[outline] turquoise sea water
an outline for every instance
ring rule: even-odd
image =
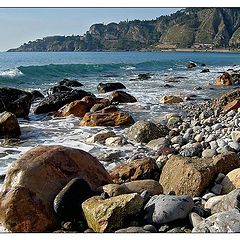
[[[65,78],[75,79],[84,84],[83,89],[91,92],[100,97],[107,97],[109,93],[103,94],[99,94],[96,87],[99,82],[122,82],[126,87],[126,91],[137,98],[137,103],[125,104],[118,105],[125,111],[128,111],[136,121],[142,119],[152,119],[163,115],[168,112],[178,111],[172,105],[170,107],[160,103],[159,100],[163,95],[170,94],[186,96],[195,94],[194,101],[199,101],[216,96],[232,88],[218,88],[212,85],[216,78],[222,72],[230,68],[240,69],[240,53],[201,53],[187,52],[183,53],[179,52],[77,52],[51,53],[45,52],[43,53],[0,53],[0,87],[13,87],[28,90],[37,89],[42,91],[46,97],[48,89],[59,81]],[[75,117],[71,116],[67,118],[55,118],[44,115],[34,115],[31,109],[29,117],[25,119],[19,119],[19,121],[22,133],[20,142],[14,145],[3,145],[3,139],[0,139],[0,174],[4,174],[10,164],[22,154],[31,148],[40,144],[57,144],[79,148],[87,151],[96,156],[100,153],[107,153],[115,151],[120,151],[120,159],[115,163],[103,163],[106,167],[110,168],[121,161],[125,161],[130,156],[138,151],[138,146],[127,146],[120,149],[103,146],[86,144],[86,138],[103,129],[102,127],[90,128],[79,126],[79,119]],[[128,81],[131,79],[136,78],[139,73],[148,73],[152,75],[151,79],[143,81]],[[190,62],[195,62],[198,67],[191,69],[187,69],[186,64]],[[118,134],[125,134],[123,128],[110,128]],[[208,68],[209,72],[205,73],[201,73],[202,70]],[[196,87],[203,88],[196,91]]]

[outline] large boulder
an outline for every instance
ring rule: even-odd
[[[83,90],[71,90],[73,91],[58,92],[50,95],[41,101],[37,106],[34,112],[35,114],[39,114],[53,112],[58,110],[66,104],[70,103],[76,100],[80,100],[84,97],[87,96],[91,96],[92,94]]]
[[[234,100],[228,103],[227,102],[227,106],[226,104],[223,109],[225,111],[223,112],[228,112],[232,110],[238,110],[239,107],[240,109],[240,98],[238,98]]]
[[[5,228],[13,232],[43,232],[48,231],[54,228],[57,221],[57,218],[54,212],[53,207],[54,198],[65,185],[73,178],[78,177],[84,179],[93,190],[101,186],[112,182],[110,176],[98,160],[85,151],[61,146],[53,145],[51,146],[39,146],[29,151],[14,162],[13,162],[6,175],[0,195],[0,224]]]
[[[24,117],[28,116],[31,105],[32,99],[32,94],[29,92],[27,92],[20,90],[12,88],[0,88],[0,112],[8,111],[16,115],[16,117]]]
[[[164,166],[160,178],[160,183],[163,187],[164,193],[168,193],[174,191],[178,195],[182,195],[199,196],[208,186],[214,179],[218,173],[223,173],[225,174],[236,168],[240,166],[240,160],[236,153],[229,153],[224,155],[219,155],[213,158],[199,158],[183,157],[178,155],[174,156],[171,156]]]
[[[126,89],[126,88],[122,83],[118,82],[114,83],[99,83],[97,87],[98,92],[100,93],[104,93],[114,91],[120,89]]]
[[[147,143],[152,140],[155,139],[166,136],[168,133],[168,129],[165,128],[167,127],[162,126],[158,126],[152,122],[151,121],[141,120],[140,120],[127,129],[127,134],[129,138],[130,139],[136,141],[136,142]]]
[[[110,102],[113,103],[130,103],[137,102],[136,98],[129,94],[125,92],[121,91],[115,91],[108,97]]]
[[[234,232],[239,233],[240,231],[240,213],[238,209],[231,209],[233,210],[218,213],[214,214],[211,216],[205,219],[196,226],[193,228],[192,232],[195,233],[232,233]]]
[[[224,72],[223,74],[218,77],[217,78],[215,81],[215,85],[218,86],[228,86],[233,85],[233,81],[231,76],[228,72]]]
[[[132,117],[132,116],[125,112],[118,110],[116,107],[110,106],[101,110],[91,113],[86,113],[80,123],[80,126],[91,126],[89,127],[98,126],[114,126],[129,125],[135,122],[134,121]]]
[[[149,179],[153,179],[158,180],[159,176],[159,170],[157,165],[154,159],[147,157],[143,159],[137,159],[132,161],[128,163],[123,164],[119,166],[117,166],[110,172],[113,182],[119,184],[132,181],[134,180]]]
[[[174,221],[175,220],[182,219],[186,218],[191,211],[194,205],[193,199],[189,196],[185,195],[185,196],[160,195],[159,195],[155,195],[148,201],[144,208],[145,212],[145,220],[149,223],[159,224],[163,224]]]
[[[226,175],[221,183],[222,187],[222,194],[226,194],[237,188],[240,188],[240,168],[238,168],[233,170]]]
[[[0,113],[0,137],[5,137],[9,138],[13,137],[18,137],[22,134],[21,133],[18,121],[16,117],[13,113],[8,112],[4,111],[6,112]]]
[[[110,198],[104,200],[101,196],[96,196],[89,199],[82,203],[82,207],[88,226],[96,232],[113,232],[121,228],[124,224],[124,220],[128,217],[139,213],[143,205],[143,200],[141,196],[135,192],[131,194],[125,194]]]
[[[213,197],[211,198],[206,202],[204,207],[207,208],[211,209],[211,212],[212,214],[225,211],[228,211],[235,208],[239,208],[240,210],[240,188],[238,189],[236,189],[225,195]]]

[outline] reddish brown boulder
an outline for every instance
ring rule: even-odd
[[[171,104],[183,102],[183,98],[179,96],[175,96],[172,95],[168,96],[164,96],[160,99],[160,103],[169,104]]]
[[[230,153],[225,155],[219,155],[213,158],[197,158],[183,157],[179,155],[173,156],[167,161],[163,168],[160,178],[160,183],[163,187],[164,193],[168,193],[174,191],[176,195],[183,195],[200,196],[200,195],[216,177],[218,173],[223,173],[225,174],[236,168],[240,166],[240,160],[236,153]]]
[[[231,75],[227,72],[224,73],[215,80],[215,85],[218,86],[228,86],[233,85],[233,81]]]
[[[157,165],[154,159],[147,157],[149,158],[139,159],[130,162],[116,167],[110,172],[110,176],[111,176],[114,183],[121,184],[127,182],[134,181],[132,180],[151,179],[158,180],[159,178],[159,170]]]
[[[230,102],[223,108],[224,112],[227,112],[233,110],[237,110],[240,106],[240,98],[236,99]]]
[[[34,148],[26,153],[12,164],[7,173],[2,188],[0,195],[0,224],[5,228],[13,232],[40,232],[51,231],[55,226],[57,219],[53,209],[53,202],[55,197],[64,186],[72,179],[76,177],[82,177],[94,190],[98,187],[112,182],[110,176],[98,160],[86,152],[76,149],[56,145],[54,146],[41,146]]]
[[[80,121],[80,126],[115,126],[128,125],[135,122],[134,121],[133,118],[127,113],[123,112],[119,110],[115,107],[114,106],[110,106],[101,110],[91,113],[86,113],[81,122]]]
[[[109,99],[111,103],[115,102],[120,103],[130,103],[137,102],[136,98],[129,94],[125,92],[121,91],[114,91],[109,97]]]

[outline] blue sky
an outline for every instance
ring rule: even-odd
[[[0,47],[0,51],[4,51],[10,48],[17,47],[26,42],[47,36],[56,35],[83,35],[93,23],[103,23],[118,22],[126,19],[131,20],[137,19],[144,20],[150,20],[160,16],[161,15],[168,15],[180,9],[178,8],[0,8],[0,30],[1,34]]]

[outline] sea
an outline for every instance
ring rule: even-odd
[[[77,80],[83,84],[82,89],[91,92],[99,97],[107,97],[109,93],[101,94],[97,93],[97,85],[101,82],[122,82],[126,87],[126,91],[138,99],[136,103],[120,104],[119,108],[130,113],[136,121],[143,119],[159,119],[167,113],[180,111],[177,106],[161,104],[159,100],[164,95],[194,96],[192,101],[201,101],[215,97],[229,90],[231,87],[220,88],[213,85],[216,78],[223,72],[229,69],[240,70],[240,53],[182,52],[18,52],[0,52],[0,87],[7,87],[16,88],[28,91],[39,89],[46,97],[49,89],[65,78]],[[11,144],[6,144],[4,139],[0,139],[0,176],[5,174],[10,164],[31,148],[40,145],[53,145],[57,144],[82,149],[97,157],[102,154],[107,154],[111,152],[117,152],[118,157],[112,161],[102,163],[109,170],[118,164],[126,161],[134,154],[138,152],[141,146],[130,144],[120,148],[116,147],[109,147],[99,144],[87,144],[85,139],[104,129],[112,130],[121,135],[126,135],[126,129],[119,127],[79,127],[79,118],[72,116],[65,118],[58,118],[47,115],[34,115],[32,110],[39,102],[34,102],[28,118],[18,118],[22,134],[20,140]],[[131,81],[142,73],[151,73],[151,79],[145,80]],[[185,65],[191,62],[197,63],[197,67],[189,69]],[[209,72],[202,73],[202,69],[209,69]],[[181,104],[188,104],[187,101]]]

